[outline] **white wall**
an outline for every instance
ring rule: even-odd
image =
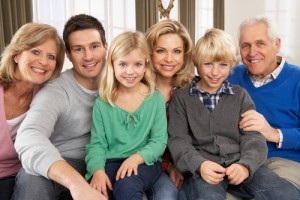
[[[300,6],[300,0],[234,0],[225,0],[225,30],[229,33],[235,38],[237,38],[237,33],[239,25],[245,18],[252,16],[264,14],[273,20],[277,25],[278,30],[280,35],[282,39],[282,44],[280,54],[284,56],[288,62],[300,66],[300,43],[298,37],[300,30],[300,12],[297,10]]]

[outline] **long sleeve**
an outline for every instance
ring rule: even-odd
[[[194,146],[193,143],[194,138],[193,138],[189,124],[188,118],[186,110],[186,106],[184,102],[179,94],[180,88],[175,94],[172,99],[169,109],[169,117],[168,130],[169,134],[168,145],[176,166],[178,167],[180,171],[189,171],[195,173],[199,166],[206,160],[197,150]],[[189,95],[188,93],[183,95]],[[201,103],[200,101],[197,103]]]
[[[63,160],[63,159],[58,151],[49,139],[54,129],[55,124],[59,117],[59,114],[63,108],[67,106],[63,103],[65,98],[63,94],[59,92],[55,93],[49,93],[46,87],[46,90],[41,89],[34,99],[28,112],[19,130],[16,138],[15,145],[16,150],[19,155],[23,168],[29,173],[35,175],[41,175],[47,178],[47,172],[52,163],[58,160]]]
[[[283,140],[281,148],[277,148],[276,144],[271,142],[267,142],[268,148],[268,157],[280,157],[298,162],[300,162],[300,78],[300,67],[289,64],[285,62],[282,70],[277,78],[269,83],[258,88],[254,87],[249,77],[247,69],[244,65],[241,65],[234,67],[234,71],[228,78],[232,84],[237,84],[245,88],[253,100],[255,104],[257,111],[263,115],[271,126],[282,131],[283,136]]]

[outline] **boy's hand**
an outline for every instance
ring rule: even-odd
[[[212,184],[217,184],[222,181],[225,175],[226,169],[220,165],[214,162],[210,161],[205,161],[200,165],[199,170],[199,172],[201,176],[207,183]]]
[[[131,176],[133,172],[135,176],[136,175],[138,174],[138,165],[143,164],[144,162],[143,158],[138,154],[133,154],[133,155],[126,159],[122,164],[117,172],[116,179],[116,180],[123,179],[126,175],[129,176]]]
[[[245,179],[249,177],[249,169],[244,166],[240,164],[233,164],[226,168],[226,174],[228,177],[229,183],[233,185],[238,185],[244,181]]]
[[[111,190],[112,190],[112,185],[109,179],[104,170],[97,170],[93,175],[92,180],[91,178],[90,186],[99,191],[107,198],[108,198],[107,187]]]

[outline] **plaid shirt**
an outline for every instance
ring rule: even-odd
[[[220,100],[223,94],[234,95],[234,91],[232,86],[227,80],[225,81],[224,82],[220,88],[216,93],[210,94],[200,89],[197,85],[197,83],[202,79],[198,76],[196,76],[193,80],[190,86],[190,95],[196,94],[199,98],[202,103],[206,106],[211,113]]]

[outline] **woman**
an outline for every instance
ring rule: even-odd
[[[184,26],[179,22],[171,20],[164,20],[155,24],[146,31],[146,38],[150,51],[152,60],[154,67],[156,87],[164,97],[167,111],[169,103],[176,89],[189,84],[193,77],[191,70],[192,42],[189,34]],[[162,169],[164,171],[152,189],[154,190],[152,194],[155,199],[186,199],[183,190],[178,190],[181,188],[184,178],[182,174],[175,166],[169,151],[167,149],[162,157],[163,159]]]
[[[55,28],[49,25],[34,23],[29,23],[22,26],[15,34],[12,39],[10,44],[3,51],[0,64],[0,138],[0,200],[10,199],[15,181],[15,177],[21,166],[18,156],[14,148],[14,142],[19,126],[24,118],[34,96],[43,83],[58,76],[62,70],[64,59],[64,45]]]

